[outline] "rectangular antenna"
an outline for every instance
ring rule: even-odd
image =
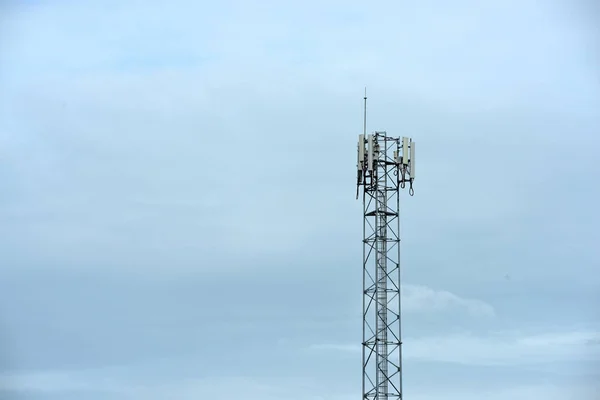
[[[374,156],[373,151],[374,153],[374,147],[373,134],[369,134],[368,137],[368,169],[369,171],[373,171],[374,161]]]
[[[357,167],[360,172],[364,169],[364,163],[365,149],[364,134],[360,134],[359,136],[358,143],[358,160]]]
[[[415,178],[415,142],[411,141],[410,146],[410,178],[413,179]]]
[[[409,140],[407,137],[403,137],[402,140],[402,147],[403,153],[402,162],[404,165],[408,165],[409,161]]]

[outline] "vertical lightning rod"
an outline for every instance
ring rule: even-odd
[[[363,133],[364,137],[366,137],[367,131],[367,90],[365,86],[364,99],[364,109],[363,128]]]

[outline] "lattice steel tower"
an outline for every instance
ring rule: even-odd
[[[362,357],[363,372],[362,381],[363,400],[402,399],[401,302],[399,192],[408,185],[410,195],[414,195],[413,184],[415,173],[415,143],[410,139],[405,137],[399,138],[389,137],[385,131],[366,135],[366,103],[367,99],[365,90],[364,105],[364,132],[359,137],[358,145],[357,180],[357,199],[361,186],[363,190],[363,328]]]

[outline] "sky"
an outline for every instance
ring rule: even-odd
[[[362,132],[362,98],[365,85],[369,96],[368,128],[415,139],[419,164],[414,196],[401,195],[404,386],[405,399],[597,399],[600,395],[600,260],[597,236],[600,168],[595,157],[600,144],[599,9],[586,1],[475,0],[250,2],[246,1],[5,1],[0,1],[0,398],[15,400],[64,399],[232,399],[347,400],[361,397],[361,363],[362,205],[355,198],[357,135]]]

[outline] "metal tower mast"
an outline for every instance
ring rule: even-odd
[[[410,196],[414,194],[413,186],[415,167],[415,145],[412,139],[389,137],[385,131],[366,135],[366,90],[364,104],[364,132],[359,137],[358,145],[357,180],[357,199],[361,186],[363,190],[363,295],[362,388],[364,400],[402,399],[401,304],[399,193],[408,183]]]

